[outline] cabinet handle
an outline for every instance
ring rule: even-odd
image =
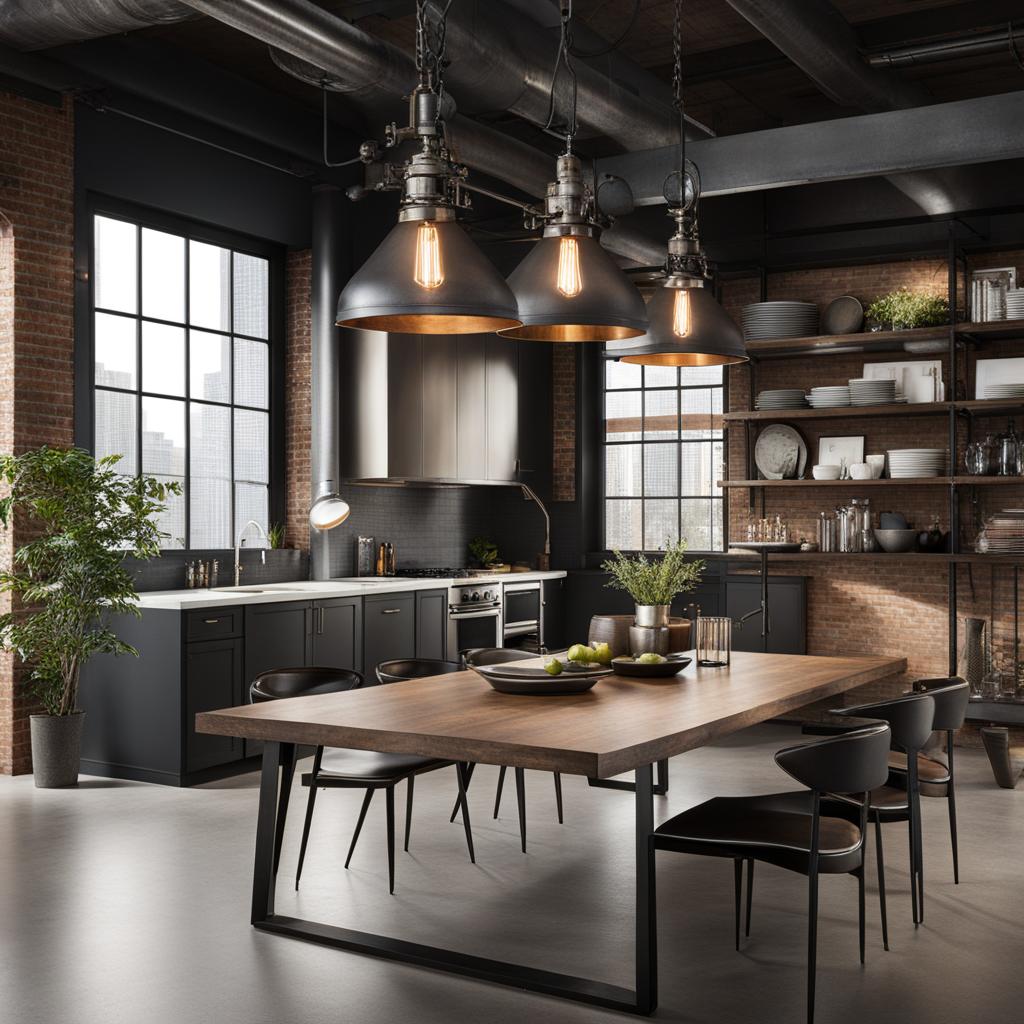
[[[204,624],[215,624],[219,623],[220,619],[218,618],[214,618],[212,619],[204,619]]]
[[[318,617],[318,634],[323,634],[324,630],[324,608],[322,607],[318,609],[319,614]]]
[[[401,608],[390,608],[382,610],[382,614],[387,615],[398,614],[401,612]]]

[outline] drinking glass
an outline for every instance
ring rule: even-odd
[[[698,665],[706,667],[722,667],[730,664],[732,620],[728,617],[711,617],[697,616],[697,636],[696,645]]]

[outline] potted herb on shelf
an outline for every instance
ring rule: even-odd
[[[84,714],[76,707],[81,668],[94,654],[138,654],[109,628],[110,615],[139,613],[133,579],[122,563],[126,555],[144,559],[159,555],[161,533],[155,521],[168,494],[181,494],[179,483],[162,483],[151,477],[129,477],[115,471],[120,455],[95,460],[86,450],[42,447],[17,456],[0,455],[0,480],[9,490],[0,501],[0,524],[9,529],[14,515],[24,524],[31,539],[15,550],[12,564],[0,570],[0,591],[18,598],[17,606],[0,616],[0,649],[13,651],[28,669],[28,684],[43,709],[29,718],[35,785],[42,788],[76,784]]]
[[[630,557],[617,550],[613,552],[613,558],[605,561],[601,567],[612,575],[606,586],[626,591],[635,602],[634,628],[631,632],[631,646],[634,654],[639,641],[634,636],[635,629],[664,630],[664,637],[667,642],[671,603],[677,595],[692,591],[700,583],[705,563],[698,559],[687,561],[685,557],[687,546],[684,539],[668,546],[660,559],[650,559],[643,553]],[[644,648],[654,650],[654,645]]]
[[[867,319],[882,330],[897,330],[944,325],[949,322],[949,306],[946,297],[922,293],[913,293],[906,289],[899,289],[880,297],[870,304],[866,311]]]

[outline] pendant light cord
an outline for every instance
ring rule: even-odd
[[[448,62],[446,55],[446,38],[447,16],[453,0],[447,0],[443,4],[431,4],[426,0],[416,0],[416,24],[415,65],[420,86],[436,93],[438,97],[437,110],[439,120],[445,88],[444,81],[444,72]],[[428,8],[436,8],[436,24],[431,25]]]
[[[686,142],[684,101],[682,81],[682,16],[683,0],[674,0],[673,49],[672,105],[678,114],[679,122],[679,182],[682,206],[686,206],[685,167],[685,146]]]
[[[558,49],[551,79],[548,114],[542,130],[558,135],[564,139],[566,155],[571,154],[574,138],[577,131],[577,77],[571,60],[572,42],[572,0],[563,0],[560,10],[560,33]],[[558,78],[563,69],[569,77],[571,93],[570,112],[564,135],[552,130],[556,111],[556,97]]]

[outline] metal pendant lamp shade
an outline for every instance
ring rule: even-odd
[[[422,334],[484,333],[519,326],[516,301],[509,285],[454,219],[422,220],[401,220],[361,268],[353,275],[339,296],[336,321],[339,326],[399,333]]]
[[[647,305],[650,327],[646,335],[632,343],[610,346],[606,355],[621,362],[657,366],[713,366],[744,362],[748,359],[741,331],[709,291],[697,280],[687,280],[680,286],[667,285],[658,289]]]
[[[309,518],[310,526],[319,531],[324,531],[332,529],[344,522],[350,515],[350,506],[337,494],[332,492],[320,496],[315,500],[310,509]]]
[[[582,342],[637,338],[647,330],[647,317],[642,296],[595,238],[587,234],[546,234],[510,276],[508,281],[517,302],[521,326],[500,330],[503,336],[516,339],[555,342]]]

